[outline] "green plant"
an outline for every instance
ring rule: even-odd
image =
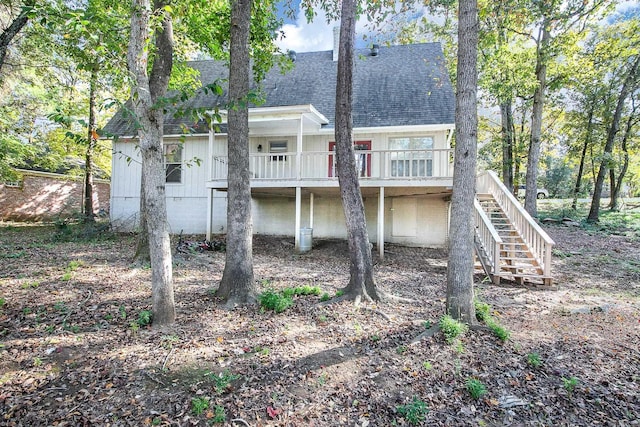
[[[156,417],[152,419],[151,424],[153,426],[157,426],[161,424],[162,422],[162,418],[158,417]]]
[[[61,280],[66,281],[70,281],[72,277],[72,273],[70,272],[65,272],[61,278]]]
[[[212,421],[215,423],[224,423],[226,420],[226,416],[225,412],[224,407],[221,406],[217,404],[214,410],[214,415]]]
[[[416,396],[414,396],[412,402],[408,404],[395,407],[397,411],[410,425],[416,425],[424,421],[428,412],[428,408],[425,402],[420,399]]]
[[[474,302],[475,309],[476,315],[477,320],[484,322],[486,322],[490,317],[490,305],[475,298]]]
[[[466,381],[466,388],[472,397],[477,400],[488,392],[484,384],[480,380],[473,378],[468,378]]]
[[[576,377],[572,377],[568,378],[562,377],[561,379],[563,383],[563,386],[569,395],[570,397],[573,392],[578,384],[578,380]]]
[[[207,375],[214,383],[214,389],[216,393],[221,394],[230,388],[231,382],[240,378],[239,375],[232,374],[228,369],[224,371],[217,374],[210,371]]]
[[[196,416],[201,415],[204,411],[208,409],[209,405],[209,399],[205,397],[194,397],[196,398],[192,398],[191,402],[192,406],[192,411]]]
[[[327,322],[328,319],[326,315],[319,315],[318,317],[318,321],[323,323]]]
[[[37,281],[33,281],[35,282],[28,282],[21,285],[22,289],[38,288],[40,285],[41,284]]]
[[[125,319],[127,318],[126,309],[124,305],[120,305],[119,308],[119,312],[120,318],[124,320]]]
[[[510,333],[508,330],[501,326],[497,323],[493,321],[490,321],[488,325],[488,326],[491,330],[502,342],[506,342],[509,338],[510,337]]]
[[[140,327],[149,326],[152,322],[152,312],[148,310],[143,310],[138,314],[138,318],[137,323]]]
[[[59,301],[54,304],[54,310],[55,310],[61,313],[66,313],[68,310],[65,303],[63,301]]]
[[[23,308],[23,313],[24,315],[28,315],[32,313],[32,309],[30,307],[27,307]]]
[[[370,337],[370,339],[371,341],[376,342],[380,341],[381,338],[380,337],[378,334],[375,334]]]
[[[321,290],[319,287],[315,286],[303,285],[305,286],[297,287],[294,290],[294,294],[297,295],[305,296],[312,295],[317,296],[321,294]]]
[[[424,321],[423,323],[423,327],[426,329],[430,329],[432,326],[432,325],[431,321]]]
[[[338,290],[335,295],[335,297],[340,297],[344,295],[344,291],[342,290]]]
[[[396,353],[400,355],[405,354],[408,349],[409,348],[405,345],[402,345],[396,348]]]
[[[432,363],[429,361],[424,361],[423,364],[423,368],[428,371],[432,369],[433,367]]]
[[[42,361],[39,357],[34,357],[33,360],[33,364],[35,367],[39,367],[42,366],[43,362]]]
[[[80,261],[75,261],[75,260],[69,262],[67,267],[66,270],[69,271],[74,271],[78,269],[82,264],[82,262]]]
[[[165,348],[170,349],[174,346],[173,345],[179,341],[179,337],[177,335],[171,334],[173,335],[165,335],[161,337],[162,346]]]
[[[452,343],[456,338],[465,333],[468,329],[467,325],[454,319],[449,315],[445,315],[439,320],[439,325],[445,337],[445,341],[448,343]]]
[[[3,308],[6,304],[6,299],[2,297],[0,297],[0,309]]]
[[[325,292],[325,293],[322,294],[320,298],[320,301],[324,302],[330,300],[331,298],[329,294]]]
[[[272,310],[277,313],[281,313],[293,305],[293,301],[291,297],[285,296],[272,290],[268,290],[259,295],[259,301],[262,308],[268,310]]]
[[[534,368],[539,368],[542,364],[542,362],[538,353],[532,352],[534,353],[531,353],[527,354],[527,364]]]

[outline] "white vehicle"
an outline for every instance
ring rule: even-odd
[[[549,197],[549,193],[547,189],[543,188],[537,188],[537,199],[544,199]],[[522,185],[520,185],[518,189],[517,196],[520,198],[524,198],[526,193],[526,186]]]

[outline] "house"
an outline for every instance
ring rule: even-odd
[[[83,207],[84,191],[84,178],[55,173],[22,169],[16,169],[16,173],[21,178],[17,181],[0,183],[0,220],[25,221],[49,221],[59,218],[71,217],[81,211]],[[93,202],[95,214],[109,211],[110,193],[109,181],[94,178],[94,189]]]
[[[448,243],[450,197],[453,183],[453,153],[451,142],[454,129],[455,100],[441,48],[437,42],[356,50],[354,73],[353,137],[370,238],[382,257],[385,242],[411,246],[442,247]],[[251,190],[254,233],[295,236],[296,248],[301,249],[301,233],[312,232],[315,237],[346,238],[346,228],[334,162],[334,127],[337,55],[337,40],[333,51],[290,54],[292,69],[284,73],[277,69],[270,70],[262,84],[265,103],[249,109]],[[219,129],[210,129],[204,121],[193,122],[167,114],[165,118],[166,198],[171,231],[211,235],[226,232],[227,138],[225,122]],[[107,124],[106,131],[119,137],[114,143],[112,173],[111,218],[113,225],[123,229],[134,228],[138,219],[140,188],[140,167],[134,128],[121,111]],[[206,85],[229,75],[225,63],[212,61],[199,61],[189,64],[199,73],[202,84]],[[227,100],[204,90],[185,102],[185,107],[213,110]]]

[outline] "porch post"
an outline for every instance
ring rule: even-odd
[[[310,213],[309,224],[309,228],[313,229],[314,211],[314,193],[310,193]]]
[[[296,149],[296,177],[298,181],[302,178],[302,146],[303,124],[303,115],[300,116],[299,125],[297,130]]]
[[[210,181],[213,179],[213,148],[215,139],[215,135],[213,125],[211,125],[209,131],[208,145],[206,161],[207,161],[209,165],[207,173],[207,180]],[[207,192],[207,208],[206,231],[206,239],[209,240],[211,239],[212,224],[213,200],[213,188],[209,188]]]
[[[295,196],[295,235],[295,249],[298,253],[300,250],[300,237],[301,215],[301,187],[297,186]]]
[[[209,188],[207,192],[207,209],[206,232],[206,240],[211,240],[212,223],[212,219],[213,205],[212,207],[213,199],[213,189]]]
[[[377,219],[378,220],[377,227],[377,243],[379,254],[380,261],[384,259],[384,187],[380,187],[379,192],[378,214]]]

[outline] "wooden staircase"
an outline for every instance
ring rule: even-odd
[[[551,250],[554,242],[526,212],[520,204],[504,186],[493,172],[486,172],[479,177],[475,208],[476,235],[475,240],[476,253],[483,269],[496,285],[503,279],[513,281],[522,284],[526,282],[538,284],[551,285],[552,279],[550,270]]]

